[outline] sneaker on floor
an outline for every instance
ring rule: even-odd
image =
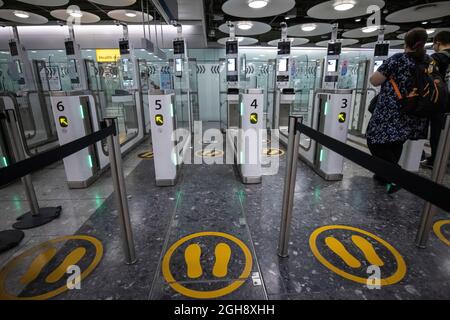
[[[401,191],[401,187],[395,184],[391,183],[390,183],[386,185],[387,187],[387,193],[389,194],[393,194],[399,191],[400,189]]]

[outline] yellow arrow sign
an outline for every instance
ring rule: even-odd
[[[345,112],[341,112],[338,117],[339,122],[342,123],[346,121],[346,114]]]
[[[60,116],[59,119],[60,126],[64,128],[67,127],[68,127],[69,124],[68,121],[67,117],[63,116]]]
[[[214,150],[210,151],[208,151],[204,152],[204,156],[214,157],[216,155],[216,151]]]
[[[258,120],[258,114],[256,113],[252,113],[250,116],[250,122],[253,124],[257,124]]]
[[[159,114],[158,114],[156,115],[155,116],[155,122],[158,126],[162,126],[164,124],[164,120],[163,115]]]
[[[146,152],[145,152],[138,154],[138,157],[144,159],[149,159],[153,158],[154,155],[152,151],[148,151]]]

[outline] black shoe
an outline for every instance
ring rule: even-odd
[[[390,183],[386,185],[387,187],[387,193],[389,194],[393,194],[399,191],[400,189],[401,191],[401,187],[395,184],[391,183]]]
[[[433,169],[434,161],[433,159],[429,158],[425,159],[427,160],[421,161],[421,166],[428,169]]]
[[[387,180],[378,175],[374,174],[373,177],[373,178],[378,184],[383,185],[385,185],[389,182]]]

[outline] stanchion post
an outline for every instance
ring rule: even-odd
[[[436,156],[433,167],[432,180],[437,183],[441,184],[447,171],[447,165],[450,153],[450,114],[446,114],[445,126],[441,134]],[[439,209],[439,208],[428,202],[425,205],[423,210],[420,224],[416,238],[416,246],[420,248],[425,248],[427,243],[432,226],[434,216]]]
[[[30,211],[18,217],[17,222],[13,224],[13,228],[18,229],[31,229],[46,224],[59,217],[62,210],[62,206],[52,207],[39,207],[34,187],[32,183],[31,176],[29,174],[21,178],[21,180],[25,189],[25,194],[30,207]],[[21,161],[26,159],[25,148],[25,144],[20,133],[17,116],[18,116],[14,110],[6,110],[6,125],[13,153],[16,161]]]
[[[131,224],[128,204],[125,184],[125,180],[123,172],[122,162],[118,132],[116,131],[114,135],[110,135],[107,139],[110,164],[113,183],[118,209],[119,223],[122,236],[123,248],[125,255],[125,260],[127,264],[134,264],[136,261],[135,249]],[[106,126],[115,126],[117,131],[117,118],[105,118]]]
[[[6,110],[8,116],[7,127],[8,132],[11,138],[11,145],[14,156],[17,162],[27,159],[26,158],[19,130],[17,126],[17,121],[16,116],[14,110]],[[27,175],[21,178],[22,183],[25,189],[25,193],[30,209],[32,215],[35,216],[39,214],[39,207],[33,184],[30,175]]]
[[[288,131],[289,129],[286,170],[283,197],[282,212],[278,250],[278,255],[283,258],[288,256],[288,251],[290,231],[292,216],[293,204],[296,180],[297,166],[297,161],[300,138],[300,133],[297,125],[302,123],[302,117],[290,116],[289,119],[289,124]]]

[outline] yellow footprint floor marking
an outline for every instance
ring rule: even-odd
[[[38,277],[42,270],[49,261],[55,256],[57,252],[57,248],[50,248],[45,251],[39,254],[33,261],[30,265],[26,272],[24,274],[20,279],[20,282],[25,285],[29,284],[30,283]]]
[[[67,271],[70,266],[75,265],[83,258],[87,250],[83,247],[79,247],[74,250],[69,254],[66,257],[62,263],[51,273],[47,276],[46,281],[48,283],[55,283],[61,279]]]
[[[215,258],[216,260],[213,269],[213,275],[218,278],[222,278],[226,276],[228,271],[228,266],[231,256],[231,249],[228,244],[222,243],[220,243],[216,246],[215,251]]]
[[[371,265],[375,265],[380,267],[384,265],[384,263],[381,258],[380,258],[376,252],[374,247],[373,246],[369,241],[362,237],[357,235],[352,235],[351,239],[355,244],[364,254],[367,260]]]
[[[330,236],[325,239],[325,242],[327,246],[345,262],[349,267],[353,268],[357,268],[361,267],[361,263],[351,254],[350,254],[341,242],[335,238]]]
[[[201,277],[203,273],[200,260],[201,254],[201,247],[197,244],[191,244],[186,248],[185,253],[185,259],[187,267],[187,274],[189,278],[194,279]]]

